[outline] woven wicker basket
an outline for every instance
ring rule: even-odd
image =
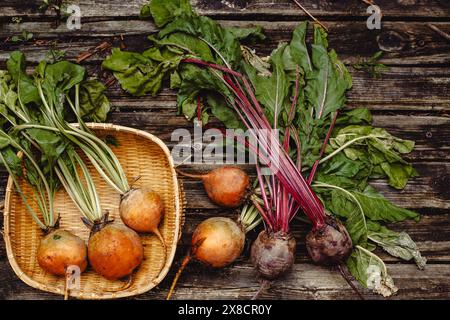
[[[124,281],[108,281],[89,268],[81,276],[80,290],[70,290],[70,296],[85,299],[106,299],[124,297],[140,294],[150,290],[162,281],[171,266],[181,231],[184,201],[182,187],[178,182],[169,150],[162,141],[147,132],[110,124],[87,124],[100,137],[110,135],[117,139],[118,147],[112,147],[123,167],[130,183],[139,177],[134,186],[149,186],[161,195],[166,209],[164,218],[159,227],[167,246],[167,258],[164,262],[162,246],[154,235],[146,234],[141,235],[144,247],[144,261],[132,277],[132,284],[127,289],[119,290],[124,287]],[[58,294],[64,294],[64,278],[54,276],[45,272],[37,263],[36,254],[42,232],[32,220],[25,208],[19,196],[13,189],[13,182],[9,178],[6,190],[4,212],[4,236],[8,258],[13,269],[19,278],[32,287]],[[64,191],[58,191],[55,203],[56,210],[61,216],[61,228],[72,232],[87,241],[89,236],[89,230],[82,224],[78,210]],[[118,224],[122,223],[118,213],[119,195],[105,183],[93,168],[88,165],[99,193],[103,211],[108,211]],[[25,194],[31,193],[31,188],[22,180],[21,185]]]

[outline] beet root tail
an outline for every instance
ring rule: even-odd
[[[205,176],[203,175],[193,174],[187,173],[177,168],[175,169],[177,173],[183,176],[195,179],[201,179]]]
[[[338,268],[342,276],[353,290],[356,293],[360,300],[365,300],[365,298],[363,296],[354,284],[353,283],[351,278],[350,280],[350,276],[345,272],[345,265],[339,263]]]
[[[263,293],[270,288],[271,284],[271,281],[267,280],[268,279],[263,279],[261,283],[261,285],[257,292],[255,294],[251,299],[252,300],[257,300],[260,296]]]
[[[191,257],[191,253],[187,254],[189,255],[186,255],[181,264],[179,269],[178,270],[172,283],[166,298],[166,300],[170,300],[175,288],[179,278],[181,274],[190,261],[192,256]]]

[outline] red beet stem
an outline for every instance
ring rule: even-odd
[[[202,122],[201,119],[201,108],[202,110],[201,102],[201,98],[199,94],[197,97],[197,118],[200,123]]]
[[[271,129],[267,124],[265,117],[261,120],[260,114],[252,106],[243,92],[233,82],[228,76],[224,75],[224,78],[229,87],[239,99],[235,102],[240,109],[235,108],[239,115],[241,110],[245,115],[246,120],[248,120],[250,125],[246,124],[249,129],[266,129],[271,135],[272,141],[275,141],[275,147],[270,146],[264,135],[255,136],[259,144],[272,162],[267,165],[277,173],[275,173],[279,179],[292,195],[298,201],[305,212],[310,218],[314,225],[318,227],[323,224],[325,215],[321,204],[295,166],[290,158],[276,140]],[[280,167],[274,167],[272,163],[278,160],[280,160]],[[261,156],[260,151],[256,155]],[[245,118],[242,114],[240,118]],[[316,201],[310,201],[311,198]]]
[[[353,283],[352,280],[348,274],[344,271],[345,265],[343,264],[339,264],[338,267],[340,273],[344,279],[349,285],[352,289],[357,295],[360,299],[361,300],[366,300],[357,288]]]
[[[225,67],[200,60],[192,58],[188,58],[181,61],[187,63],[192,63],[216,69],[224,72],[222,79],[224,83],[235,96],[234,101],[229,101],[247,128],[252,129],[251,133],[258,143],[259,149],[252,148],[255,153],[261,161],[265,163],[277,177],[273,182],[273,196],[276,210],[274,214],[272,208],[268,208],[265,220],[269,225],[274,223],[275,231],[281,229],[286,231],[291,215],[284,212],[291,206],[288,205],[289,198],[282,195],[285,188],[300,206],[312,222],[315,228],[318,228],[324,224],[325,216],[324,209],[321,202],[314,193],[286,151],[280,144],[269,123],[247,79],[237,72]],[[296,92],[293,103],[294,108],[297,102],[299,85],[297,75],[296,86]],[[267,130],[268,135],[262,134],[256,134],[253,130]],[[272,213],[272,220],[267,219],[270,213]],[[242,80],[243,88],[240,84],[238,78]],[[292,110],[289,115],[292,117],[294,111]],[[234,81],[229,75],[235,76]],[[283,207],[281,202],[287,202]],[[278,179],[282,185],[278,186]],[[264,200],[266,207],[268,203]],[[263,184],[260,188],[264,188]]]
[[[314,163],[308,178],[308,182],[309,186],[311,184],[313,180],[320,161],[323,155],[334,127],[339,113],[339,111],[336,111],[326,135],[326,136],[324,140],[319,154],[319,158]]]
[[[191,63],[203,66],[208,67],[215,69],[231,74],[240,78],[242,77],[242,74],[240,73],[223,66],[207,62],[204,61],[199,59],[191,58],[186,58],[181,60],[182,63]]]

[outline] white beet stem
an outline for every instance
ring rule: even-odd
[[[242,208],[241,213],[238,222],[241,224],[244,229],[244,232],[247,233],[253,229],[257,226],[262,222],[262,218],[259,213],[259,212],[255,206],[247,204]]]

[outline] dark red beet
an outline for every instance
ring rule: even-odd
[[[254,266],[261,276],[270,280],[275,279],[279,277],[291,268],[294,262],[296,242],[292,235],[281,232],[272,233],[268,234],[266,231],[262,231],[252,245],[251,250],[251,259]]]
[[[322,265],[338,265],[345,261],[351,253],[353,245],[350,237],[346,229],[342,223],[334,218],[330,217],[327,217],[324,225],[320,228],[309,232],[306,238],[306,246],[310,256],[315,263]]]

